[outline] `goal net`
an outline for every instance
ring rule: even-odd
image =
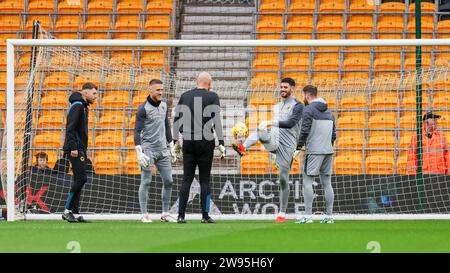
[[[212,168],[210,213],[218,218],[271,219],[280,210],[278,172],[272,156],[259,142],[242,158],[230,147],[235,142],[230,129],[238,122],[245,122],[251,134],[262,121],[280,119],[273,115],[273,106],[281,100],[279,89],[280,78],[291,77],[296,81],[296,88],[292,95],[303,102],[302,88],[308,84],[315,85],[336,120],[337,127],[332,182],[335,194],[334,213],[351,219],[363,215],[368,219],[408,217],[417,218],[421,214],[446,217],[450,211],[450,144],[450,75],[448,69],[448,47],[438,46],[423,47],[421,75],[416,75],[415,46],[364,46],[356,47],[324,46],[316,47],[294,46],[190,47],[188,40],[184,46],[161,47],[139,46],[141,41],[121,47],[113,46],[112,42],[105,40],[103,45],[92,47],[78,46],[76,41],[71,46],[36,46],[36,64],[30,64],[31,46],[15,46],[14,97],[14,131],[8,131],[4,99],[0,112],[2,120],[1,171],[2,190],[1,201],[5,205],[5,197],[14,198],[15,217],[38,218],[59,218],[64,209],[72,179],[72,171],[62,152],[69,95],[87,82],[94,82],[99,88],[99,99],[89,109],[89,141],[88,156],[91,168],[80,202],[82,214],[115,219],[134,219],[139,216],[138,190],[140,183],[140,172],[133,141],[136,109],[149,95],[150,79],[161,79],[164,84],[164,95],[171,111],[177,105],[180,95],[196,86],[195,77],[202,71],[210,72],[214,80],[212,90],[220,96],[222,121],[227,155],[221,160],[216,149]],[[290,218],[301,215],[304,210],[302,179],[305,151],[293,161],[289,178],[290,192],[287,212]],[[149,195],[149,212],[157,216],[161,211],[161,193],[162,183],[159,173],[154,169]],[[177,214],[179,192],[183,176],[182,159],[172,166],[174,182],[171,201],[171,213]],[[195,218],[200,212],[200,185],[197,176],[192,183],[187,213]],[[324,194],[320,180],[315,179],[313,212],[317,214],[324,212]],[[441,117],[434,122],[424,121],[421,131],[417,127],[418,100],[421,117],[430,111]],[[14,133],[14,155],[7,156],[7,136]],[[46,153],[48,169],[40,170],[37,164],[37,156]],[[13,179],[7,177],[7,161],[14,158],[15,166]],[[422,134],[422,152],[417,154],[417,132]],[[7,181],[14,181],[14,192],[6,192]],[[4,90],[6,86],[6,74],[1,77]],[[1,98],[6,98],[6,91],[1,91]]]

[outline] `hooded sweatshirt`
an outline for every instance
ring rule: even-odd
[[[335,120],[328,108],[326,102],[323,98],[317,98],[304,108],[302,125],[298,145],[301,149],[302,145],[306,145],[306,154],[334,154],[333,145],[336,138],[336,131]]]
[[[84,100],[80,92],[74,92],[69,98],[70,106],[68,110],[67,117],[65,143],[64,141],[63,152],[68,153],[75,150],[80,151],[86,153],[88,142],[88,103]]]

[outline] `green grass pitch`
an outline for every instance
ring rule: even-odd
[[[156,222],[145,224],[135,221],[97,221],[86,224],[71,224],[60,221],[21,221],[10,223],[0,222],[0,252],[70,252],[67,248],[68,242],[79,241],[81,253],[92,252],[157,252],[161,253],[182,252],[237,252],[254,253],[265,252],[287,253],[310,252],[353,252],[368,253],[368,242],[375,241],[379,243],[381,252],[450,252],[450,221],[337,221],[333,224],[325,225],[318,222],[306,225],[295,224],[292,220],[282,224],[276,224],[271,221],[220,221],[215,224],[202,224],[197,220],[190,220],[187,224],[165,223]]]

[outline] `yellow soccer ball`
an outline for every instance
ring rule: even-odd
[[[235,124],[232,129],[232,132],[234,139],[240,139],[248,137],[248,130],[247,126],[243,123],[241,122],[239,122]]]

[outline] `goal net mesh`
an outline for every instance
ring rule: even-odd
[[[440,115],[433,138],[423,137],[423,173],[421,179],[417,174],[417,154],[415,150],[417,129],[416,110],[416,82],[415,67],[411,64],[398,71],[399,48],[378,48],[370,47],[350,48],[310,47],[274,48],[192,48],[108,47],[107,40],[104,47],[37,47],[36,64],[33,69],[30,63],[31,48],[16,47],[14,119],[15,155],[15,201],[17,214],[54,214],[63,212],[72,180],[72,170],[62,151],[69,95],[80,88],[86,82],[94,82],[99,88],[99,99],[89,107],[89,139],[88,158],[91,162],[87,183],[82,191],[81,212],[92,214],[140,214],[138,195],[140,172],[133,140],[136,109],[149,96],[149,83],[151,79],[161,79],[164,84],[164,95],[171,111],[177,105],[180,95],[196,86],[195,78],[200,71],[210,72],[214,79],[212,90],[220,96],[221,114],[227,154],[224,159],[220,159],[216,148],[211,177],[211,215],[269,215],[279,213],[279,192],[278,171],[270,154],[259,142],[242,158],[230,147],[234,140],[230,129],[238,122],[245,122],[251,134],[263,120],[279,120],[272,114],[273,105],[281,101],[279,83],[282,77],[292,77],[296,82],[296,89],[292,96],[303,102],[302,88],[308,84],[317,85],[320,97],[324,98],[336,121],[337,127],[332,182],[335,194],[334,212],[347,214],[410,213],[448,213],[450,209],[450,180],[447,175],[450,167],[449,143],[445,144],[450,138],[450,77],[447,65],[425,67],[421,72],[422,88],[422,117],[428,110]],[[292,162],[288,213],[298,215],[304,211],[302,177],[305,152]],[[160,213],[162,181],[158,172],[154,169],[149,195],[149,213]],[[179,192],[183,176],[182,159],[172,166],[174,182],[171,201],[171,213],[177,214]],[[197,175],[192,184],[187,213],[200,213],[200,186]],[[314,186],[314,213],[324,212],[324,196],[321,183],[318,178]],[[0,157],[2,189],[6,189],[6,135],[8,131],[4,129]],[[38,170],[36,155],[44,151],[48,157],[48,170]],[[186,68],[193,62],[201,63],[202,70],[190,71]],[[338,62],[351,55],[351,59],[337,71]],[[6,113],[3,107],[0,112],[4,128]],[[373,63],[374,51],[378,60],[385,58],[385,62]],[[53,38],[43,31],[40,38]],[[275,67],[283,57],[283,68]],[[423,135],[428,130],[424,124]],[[173,122],[173,110],[169,121]]]

